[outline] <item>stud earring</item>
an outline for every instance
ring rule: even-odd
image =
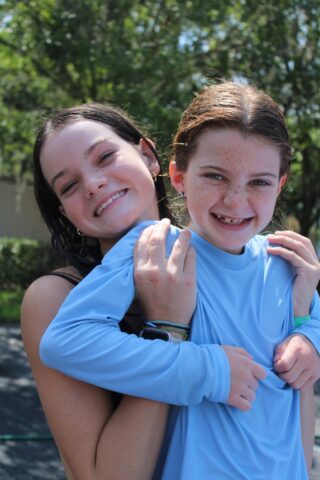
[[[182,191],[178,193],[178,197],[182,198],[186,198],[185,193]]]
[[[78,235],[78,236],[83,237],[86,235],[77,228],[76,230]]]

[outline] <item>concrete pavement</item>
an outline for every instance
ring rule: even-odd
[[[13,326],[0,325],[0,472],[0,480],[66,480],[54,441],[49,439],[50,433],[44,417],[36,391],[31,373],[22,344],[19,327]],[[317,431],[319,438],[319,446],[315,446],[314,453],[314,463],[311,480],[320,480],[320,383],[316,387]],[[4,434],[10,435],[9,440],[4,439]]]

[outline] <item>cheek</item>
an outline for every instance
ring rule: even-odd
[[[61,211],[66,218],[72,223],[76,222],[79,216],[81,216],[80,211],[81,211],[80,202],[72,199],[68,200],[70,201],[65,202],[61,208]]]
[[[255,201],[255,207],[258,214],[260,214],[260,217],[264,217],[263,218],[266,223],[269,223],[272,219],[274,212],[277,198],[274,194],[270,199],[269,195],[268,197],[262,197]]]

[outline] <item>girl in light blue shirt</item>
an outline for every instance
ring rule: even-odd
[[[45,363],[79,379],[113,390],[182,406],[171,410],[167,431],[155,478],[284,479],[307,479],[307,470],[302,448],[299,409],[300,393],[286,384],[301,387],[320,374],[317,356],[312,356],[312,344],[319,353],[320,341],[319,330],[320,308],[318,295],[308,295],[293,306],[293,284],[305,277],[305,264],[310,263],[310,250],[303,245],[293,252],[274,245],[278,237],[262,237],[258,235],[270,223],[277,198],[287,178],[291,153],[285,122],[278,106],[266,95],[250,86],[224,83],[203,89],[184,114],[174,141],[170,175],[173,186],[185,197],[190,218],[189,227],[197,260],[197,304],[192,323],[191,342],[165,343],[161,340],[146,340],[121,333],[118,325],[135,295],[133,264],[134,245],[153,214],[151,197],[140,203],[134,187],[141,178],[137,175],[129,180],[115,172],[107,180],[117,188],[94,206],[92,219],[83,226],[98,229],[101,215],[110,232],[102,239],[106,244],[112,232],[117,232],[119,215],[126,215],[136,226],[108,251],[101,265],[96,268],[71,293],[42,339],[40,353]],[[236,399],[232,397],[237,376],[232,376],[234,359],[225,345],[242,347],[256,362],[249,372],[245,389]],[[276,365],[273,353],[286,337],[298,332],[298,339],[309,352],[310,364],[299,358],[295,348],[293,365],[285,365],[286,348],[278,350]],[[65,215],[75,222],[78,210],[68,201],[62,204]],[[167,258],[179,233],[173,226],[168,234],[166,253]],[[285,240],[279,234],[279,239],[288,247],[295,244],[297,237],[293,234]],[[44,147],[44,156],[55,150],[54,137]],[[65,186],[67,197],[75,186],[72,180]],[[115,154],[111,151],[109,161],[113,164]]]

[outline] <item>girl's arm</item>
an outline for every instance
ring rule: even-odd
[[[269,252],[283,257],[295,266],[297,274],[294,285],[294,315],[302,319],[310,314],[313,318],[300,328],[301,335],[292,335],[279,345],[275,353],[275,367],[282,379],[296,388],[302,388],[301,397],[301,422],[302,438],[307,466],[310,472],[312,463],[315,428],[315,411],[313,389],[313,383],[320,377],[320,369],[319,344],[320,340],[319,325],[320,311],[318,298],[314,293],[320,278],[320,265],[315,251],[310,240],[294,232],[287,231],[285,232],[278,232],[274,235],[268,237],[271,243],[281,244],[279,247],[273,247]],[[307,335],[312,342],[308,340]],[[311,304],[312,308],[310,313]]]
[[[21,317],[22,334],[25,347],[35,380],[40,399],[49,425],[65,465],[69,480],[95,480],[109,478],[114,480],[126,478],[147,480],[151,478],[158,455],[165,427],[168,407],[163,404],[133,397],[124,397],[116,410],[113,405],[111,393],[94,386],[72,379],[43,365],[38,354],[39,343],[42,335],[71,289],[71,285],[60,277],[47,276],[39,279],[30,286],[26,293],[22,304]]]
[[[109,251],[102,264],[97,267],[76,287],[72,290],[59,312],[45,333],[40,344],[41,359],[49,366],[80,380],[115,391],[136,396],[178,405],[186,405],[200,403],[205,397],[210,401],[227,403],[245,410],[249,405],[242,405],[242,398],[248,393],[252,395],[250,386],[265,376],[264,369],[258,365],[241,349],[224,348],[218,345],[196,345],[190,342],[182,342],[178,345],[160,340],[146,340],[120,332],[119,323],[135,296],[133,273],[133,253],[135,242],[147,224],[141,224],[126,235]],[[179,233],[174,229],[168,240],[173,245]]]
[[[135,242],[146,225],[142,225],[132,230],[115,245],[104,258],[102,263],[87,275],[70,293],[46,331],[40,343],[40,357],[45,364],[75,378],[113,391],[164,402],[184,405],[201,402],[203,398],[225,401],[229,393],[229,367],[227,359],[221,347],[212,345],[198,346],[190,342],[182,342],[178,345],[160,340],[145,340],[134,335],[129,335],[120,331],[119,324],[135,297],[135,288],[133,276],[133,253]]]

